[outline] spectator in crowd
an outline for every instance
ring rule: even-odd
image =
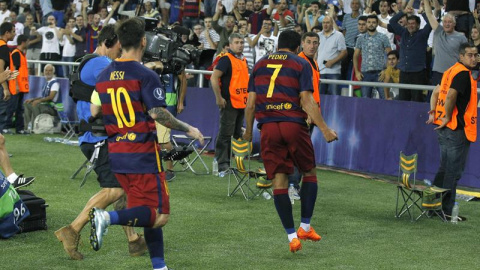
[[[143,17],[150,18],[155,18],[160,19],[161,17],[161,16],[157,9],[153,8],[153,4],[154,0],[148,0],[144,2],[145,12],[143,15]]]
[[[30,6],[26,6],[28,7],[24,8],[22,12],[19,11],[19,13],[17,17],[17,21],[23,24],[25,24],[26,16],[28,15],[32,15]]]
[[[215,49],[216,51],[219,41],[220,41],[220,37],[218,33],[212,28],[212,18],[207,16],[204,20],[204,22],[205,30],[200,34],[199,41],[203,46],[203,49]]]
[[[456,23],[455,27],[456,31],[464,33],[468,38],[472,26],[474,25],[474,19],[471,11],[469,5],[469,1],[449,0],[451,1],[444,1],[445,11],[449,14],[456,18]]]
[[[200,17],[200,0],[183,0],[183,11],[182,22],[183,26],[184,26],[190,29],[194,27],[192,26],[198,23],[199,23]]]
[[[218,20],[219,20],[223,10],[223,6],[221,1],[218,1],[217,4],[216,12],[212,19],[212,25],[215,31],[219,34],[220,38],[219,45],[218,43],[217,49],[217,53],[219,53],[223,47],[225,43],[229,43],[229,37],[230,35],[233,31],[235,25],[235,21],[234,17],[231,16],[227,16],[225,20],[225,26],[223,27],[219,25]]]
[[[340,79],[341,73],[341,62],[347,55],[347,49],[345,43],[345,39],[342,33],[333,28],[333,18],[327,15],[322,22],[323,30],[319,33],[320,43],[317,60],[322,78],[327,79]],[[326,94],[335,95],[339,95],[341,94],[340,90],[336,84],[321,84],[320,89],[320,95]]]
[[[433,47],[433,53],[435,57],[432,70],[432,85],[440,84],[444,72],[456,63],[459,59],[459,51],[460,45],[467,42],[467,38],[463,33],[455,31],[455,26],[456,24],[455,17],[450,14],[446,14],[443,18],[442,25],[438,23],[437,19],[433,14],[429,0],[425,0],[424,3],[426,15],[430,25],[434,32]]]
[[[242,54],[244,46],[244,37],[237,33],[232,33],[229,38],[230,50],[226,55],[220,59],[213,72],[211,79],[212,88],[216,99],[216,103],[220,110],[220,125],[215,148],[215,157],[218,163],[218,171],[224,171],[228,170],[230,162],[230,144],[232,136],[237,139],[242,137],[242,129],[244,117],[244,111],[247,98],[248,78],[248,67],[245,59]]]
[[[198,48],[203,49],[203,45],[200,41],[200,36],[202,33],[204,29],[202,25],[200,23],[195,25],[194,24],[193,31],[190,31],[189,40],[186,44],[190,44]]]
[[[83,15],[78,15],[75,19],[75,23],[76,25],[71,34],[75,45],[75,51],[74,60],[75,62],[80,58],[87,54],[86,41],[85,43],[86,37],[86,30],[84,22],[84,18]]]
[[[108,10],[106,6],[104,6],[100,8],[100,12],[98,13],[100,16],[100,20],[99,25],[103,27],[104,25],[111,24],[115,24],[116,22],[116,20],[111,17],[113,16],[109,16],[109,14]],[[118,3],[120,2],[115,2]]]
[[[55,78],[55,67],[51,64],[47,64],[44,68],[44,76],[46,80],[42,92],[41,97],[38,97],[25,100],[24,105],[24,111],[25,127],[27,128],[27,132],[30,133],[33,128],[33,124],[36,117],[40,114],[49,114],[53,116],[57,115],[54,105],[57,101],[58,97],[58,93],[60,89],[60,85],[57,78]]]
[[[339,1],[340,8],[342,9],[345,14],[349,14],[353,13],[353,8],[352,10],[351,3],[354,1],[352,0],[341,0],[343,1]],[[365,1],[363,0],[359,0],[359,3],[360,7],[364,7],[365,5],[364,6]],[[398,0],[401,1],[403,0]]]
[[[276,51],[278,42],[278,37],[272,34],[272,29],[273,23],[270,18],[265,18],[263,21],[263,26],[261,30],[258,34],[254,35],[253,34],[249,36],[248,40],[250,44],[250,47],[254,47],[255,53],[256,54],[255,58],[255,62],[257,62],[263,57],[272,53]]]
[[[303,4],[301,9],[299,13],[297,14],[298,16],[297,23],[301,25],[303,25],[302,24],[307,26],[307,30],[312,27],[320,24],[321,22],[320,18],[322,15],[320,12],[320,3],[317,1],[313,1],[315,2],[312,2],[308,8],[307,8],[305,4]]]
[[[60,28],[56,26],[56,21],[54,16],[50,15],[47,20],[49,24],[40,28],[36,31],[42,36],[42,44],[40,56],[40,60],[51,61],[61,61],[60,46],[60,41],[62,38],[60,31]],[[63,75],[63,71],[60,66],[56,66],[57,74],[61,78]]]
[[[254,8],[253,1],[251,0],[247,0],[246,3],[246,10],[248,10],[252,12],[253,14]]]
[[[42,37],[37,31],[40,27],[40,25],[34,23],[34,16],[30,14],[25,17],[24,34],[29,38],[28,47],[26,55],[28,60],[39,60],[40,56],[41,49],[42,43],[41,44]],[[35,64],[31,63],[28,63],[29,73],[31,75],[37,74]]]
[[[94,52],[98,44],[98,35],[102,28],[103,27],[99,24],[101,19],[99,14],[93,14],[93,18],[92,23],[89,23],[87,17],[88,19],[87,13],[88,1],[83,1],[82,4],[82,14],[84,19],[85,33],[86,53],[90,54]],[[120,2],[116,2],[114,3],[118,3]]]
[[[9,22],[5,22],[0,25],[0,72],[10,69],[11,61],[10,51],[7,45],[7,42],[12,40],[15,36],[15,29],[13,24]],[[0,81],[2,88],[0,99],[0,133],[6,131],[7,125],[11,120],[7,118],[7,114],[9,106],[9,100],[11,96],[9,89],[8,83],[5,79],[4,81]]]
[[[384,67],[385,52],[387,53],[391,51],[390,44],[387,37],[383,34],[377,32],[378,18],[376,15],[369,15],[367,18],[367,33],[359,36],[356,43],[353,61],[357,81],[378,82],[378,75]],[[362,86],[362,97],[368,98],[372,98],[372,93],[373,87],[369,86]],[[361,71],[358,65],[358,60],[360,53],[362,57]],[[381,99],[385,99],[383,91],[378,90]]]
[[[62,61],[65,62],[73,62],[76,53],[75,51],[76,47],[75,46],[75,42],[73,36],[73,30],[75,27],[76,22],[75,18],[70,18],[65,28],[60,31],[62,38],[61,45],[63,45],[62,56]],[[64,65],[62,66],[63,70],[64,77],[68,77],[72,70],[72,66],[68,65]]]
[[[249,73],[251,73],[253,66],[255,62],[254,55],[255,57],[254,46],[251,46],[249,40],[252,40],[247,36],[249,36],[248,29],[248,23],[247,19],[243,18],[241,18],[238,22],[238,33],[240,33],[244,38],[244,44],[243,55],[245,58],[247,62]]]
[[[346,79],[350,71],[350,67],[352,63],[355,45],[354,41],[358,33],[358,18],[360,15],[360,7],[361,5],[360,0],[352,0],[350,6],[353,13],[347,13],[343,18],[342,27],[343,25],[343,32],[345,36],[345,42],[347,49],[347,56],[343,59],[341,69],[342,79]]]
[[[234,2],[234,7],[233,12],[236,19],[238,21],[242,18],[246,19],[248,23],[248,21],[250,16],[253,12],[246,9],[246,0],[236,0],[238,1]]]
[[[367,32],[367,16],[361,15],[363,16],[359,16],[358,21],[358,29],[359,33],[355,39],[355,44],[356,44],[359,37],[363,35]],[[357,81],[355,65],[355,63],[360,71],[361,69],[362,55],[360,54],[357,59],[358,60],[352,60],[356,62],[354,62],[354,67],[352,71],[351,81]],[[354,95],[357,97],[362,97],[361,88],[361,86],[353,86],[354,91]]]
[[[1,0],[0,3],[0,24],[2,24],[5,20],[7,18],[10,16],[10,10],[8,8],[7,1],[3,0]]]
[[[407,26],[405,28],[398,23],[399,19],[404,15],[403,11],[401,11],[394,16],[393,16],[388,27],[395,34],[401,36],[400,53],[400,57],[398,66],[401,71],[400,74],[400,83],[407,84],[427,85],[426,68],[426,61],[427,41],[432,29],[429,23],[422,29],[420,29],[420,18],[414,15],[407,17]],[[423,95],[421,91],[404,89],[399,89],[399,100],[410,100],[419,102],[423,102]]]
[[[24,24],[21,23],[17,21],[17,13],[13,11],[11,11],[9,16],[10,17],[5,19],[8,20],[13,24],[14,24],[16,31],[16,35],[12,41],[10,41],[7,43],[9,47],[13,47],[17,46],[17,39],[19,35],[24,34]]]
[[[391,50],[387,55],[387,67],[380,73],[379,77],[379,81],[387,83],[399,83],[400,75],[400,71],[397,67],[399,56],[398,51],[394,50]],[[396,90],[398,93],[398,89],[391,89],[386,87],[384,90],[385,98],[386,100],[390,100],[394,98],[390,93],[391,91]]]
[[[11,95],[10,105],[7,114],[7,122],[9,124],[6,128],[15,128],[16,134],[28,134],[25,132],[24,119],[24,110],[23,103],[24,95],[29,92],[28,69],[26,55],[28,44],[28,37],[24,35],[20,35],[17,39],[18,44],[16,48],[12,51],[11,56],[12,61],[10,64],[10,69],[12,72],[16,70],[18,71],[18,76],[8,82]],[[15,122],[13,126],[12,121],[15,114]]]
[[[278,27],[279,33],[286,30],[294,30],[295,22],[294,17],[295,19],[295,15],[289,10],[288,9],[288,5],[287,0],[280,0],[278,3],[277,8],[277,12],[273,15],[272,19],[273,23],[277,25]],[[274,0],[269,0],[269,2],[273,1]]]
[[[265,9],[263,8],[263,4],[262,0],[254,0],[253,5],[254,10],[252,14],[250,15],[249,19],[250,33],[255,35],[259,33],[263,26],[263,20],[271,15],[272,11],[274,7],[273,1],[269,1],[269,6]]]
[[[389,12],[389,4],[387,0],[380,0],[379,3],[379,8],[380,14],[378,14],[378,19],[383,23],[388,24],[391,17],[388,12]],[[380,26],[380,25],[377,27],[377,31],[382,34],[386,35],[390,43],[392,49],[395,49],[396,47],[394,43],[394,34],[389,32],[386,28]],[[368,12],[368,9],[365,10]]]
[[[297,24],[296,24],[294,28],[294,31],[298,33],[302,36],[304,34],[304,30],[301,25]]]

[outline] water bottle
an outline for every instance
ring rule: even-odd
[[[266,191],[263,191],[262,195],[264,199],[269,200],[271,199],[271,195]]]
[[[48,137],[44,137],[44,141],[47,142],[54,142],[54,138]]]
[[[214,158],[212,164],[212,174],[215,176],[219,176],[218,167],[218,163],[216,159],[217,158]]]
[[[288,191],[288,195],[290,199],[292,205],[294,204],[294,200],[295,188],[293,183],[292,182],[289,186]]]
[[[459,207],[458,202],[455,202],[454,206],[452,210],[451,221],[453,224],[457,224],[458,222]]]

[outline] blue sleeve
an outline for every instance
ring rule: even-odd
[[[398,35],[402,35],[402,34],[406,29],[398,23],[398,22],[403,15],[404,13],[401,11],[400,11],[391,18],[388,25],[394,34]]]
[[[165,91],[161,84],[159,76],[153,71],[147,68],[142,66],[144,68],[140,72],[140,74],[144,74],[142,78],[141,85],[141,90],[142,100],[146,107],[147,112],[148,111],[153,108],[158,107],[166,107],[165,96]]]
[[[300,85],[300,92],[305,91],[309,91],[313,92],[313,79],[312,81],[313,76],[312,69],[310,65],[306,60],[302,59],[302,71],[299,77]]]
[[[231,69],[231,65],[230,58],[227,56],[223,56],[223,57],[219,59],[217,66],[214,68],[223,72],[223,74],[229,73],[227,72]]]
[[[102,71],[112,62],[106,57],[97,57],[88,61],[83,67],[81,71],[80,77],[82,81],[83,82],[89,85],[93,86],[96,84],[96,80],[101,71]]]

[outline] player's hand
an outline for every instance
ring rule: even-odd
[[[363,74],[360,72],[355,72],[355,76],[357,80],[358,81],[362,81],[363,79]]]
[[[428,121],[427,119],[426,124],[432,124],[434,122],[435,118],[435,111],[433,110],[431,110],[428,112],[429,116]]]
[[[251,131],[245,131],[242,137],[243,139],[243,140],[247,141],[251,141],[252,139],[252,135]]]
[[[334,130],[329,128],[326,128],[328,129],[322,130],[323,135],[325,139],[328,143],[333,142],[333,141],[338,140],[338,136]]]
[[[444,117],[438,119],[442,122],[438,127],[434,128],[434,130],[438,130],[443,128],[447,126],[446,125],[450,122],[451,118],[452,117],[448,117],[444,116]]]
[[[202,146],[204,143],[204,139],[203,135],[197,128],[190,126],[189,130],[186,134],[190,137],[197,139]]]
[[[224,109],[226,105],[226,103],[227,103],[225,99],[221,97],[221,98],[216,100],[217,107],[218,106],[220,109]]]

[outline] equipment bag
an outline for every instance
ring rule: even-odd
[[[26,190],[18,190],[21,199],[24,203],[30,212],[30,216],[23,220],[19,225],[20,229],[19,233],[34,231],[39,230],[47,230],[47,226],[46,209],[48,206],[44,199],[37,197],[33,192]]]
[[[59,120],[55,117],[49,114],[40,114],[35,118],[33,126],[33,133],[38,134],[47,134],[60,133],[61,129],[61,124]]]
[[[13,187],[4,176],[0,171],[0,238],[9,238],[16,234],[20,230],[19,225],[25,218],[29,216],[29,211],[25,204],[23,203],[15,189]]]

